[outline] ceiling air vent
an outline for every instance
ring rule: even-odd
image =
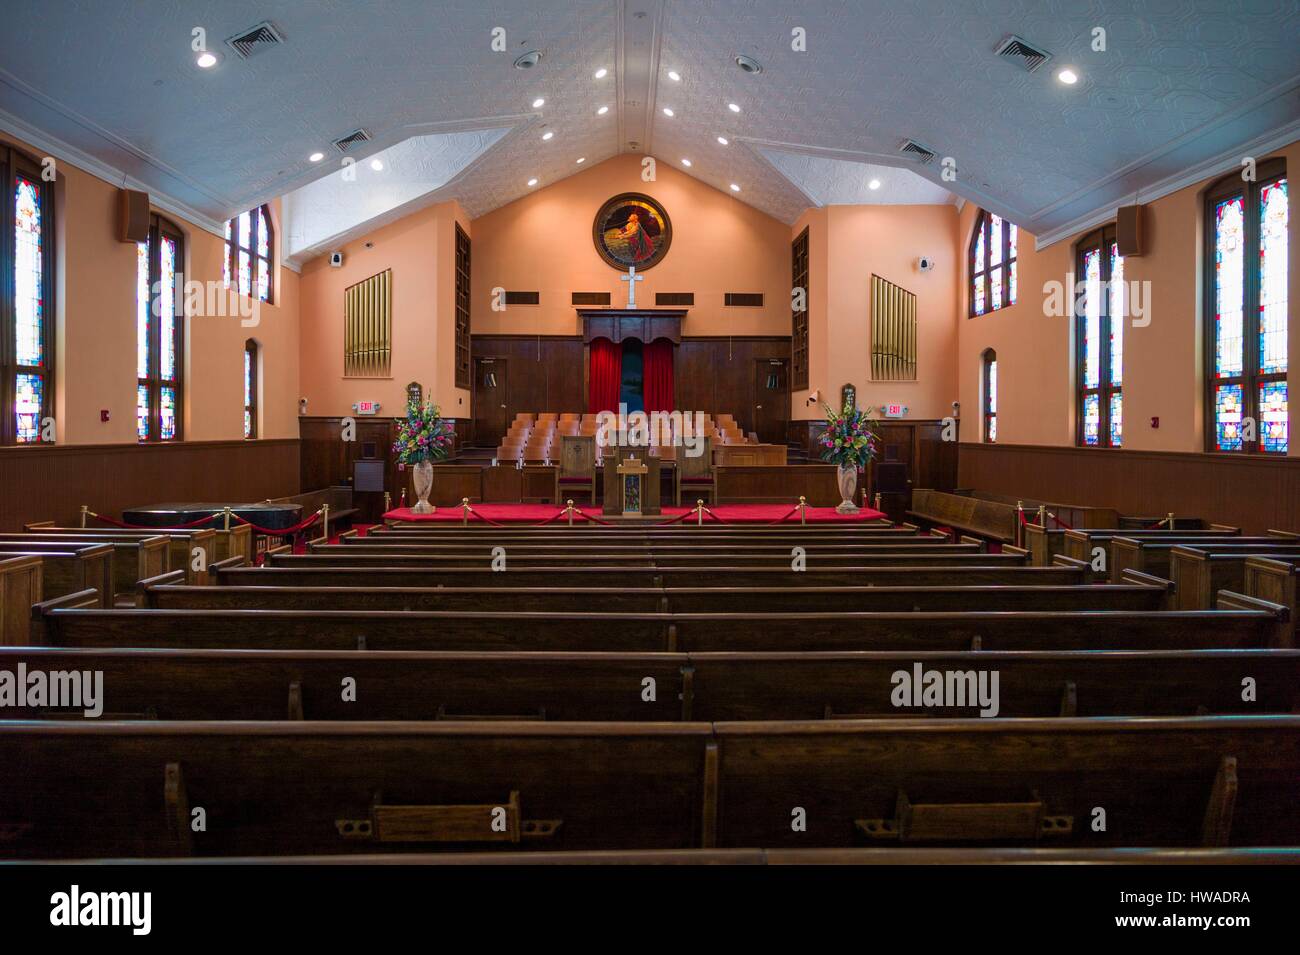
[[[268,21],[264,21],[229,38],[224,42],[240,57],[246,59],[283,43],[283,37],[274,25]]]
[[[928,164],[933,161],[936,155],[934,151],[923,145],[911,139],[905,139],[899,150],[900,153],[923,164]]]
[[[1020,65],[1028,72],[1034,72],[1044,63],[1051,58],[1051,54],[1046,51],[1034,46],[1022,38],[1011,34],[1001,43],[995,51],[996,55]]]
[[[341,153],[346,153],[355,147],[371,140],[370,134],[363,129],[358,129],[333,142],[335,146]]]

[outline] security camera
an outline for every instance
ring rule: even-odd
[[[307,411],[308,399],[305,397],[301,397],[299,400],[299,415],[306,415]]]
[[[819,390],[814,390],[807,396],[806,402],[808,405],[812,405],[820,400]]]
[[[918,259],[917,265],[920,272],[929,272],[935,267],[935,260],[931,257],[923,256]]]
[[[344,254],[340,251],[334,251],[330,253],[330,265],[333,267],[338,268],[342,267],[344,259]]]

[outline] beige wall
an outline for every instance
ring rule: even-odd
[[[55,414],[59,444],[135,443],[136,356],[135,245],[118,241],[118,188],[55,156],[58,177],[56,185],[56,333]],[[257,328],[242,328],[239,318],[188,316],[184,414],[185,440],[237,440],[243,437],[243,352],[245,339],[253,336],[262,344],[263,380],[260,437],[297,438],[296,403],[298,356],[298,277],[291,270],[277,269],[277,305],[263,306]],[[222,282],[222,239],[174,216],[168,216],[186,235],[186,279]],[[45,154],[7,136],[1,138],[40,160]],[[110,422],[100,422],[100,409],[109,410]]]
[[[327,255],[312,260],[303,267],[301,290],[301,315],[306,334],[301,339],[301,394],[309,399],[308,414],[330,416],[351,415],[353,403],[362,400],[380,401],[383,415],[400,415],[405,407],[405,386],[413,380],[423,384],[425,395],[436,400],[446,417],[469,417],[470,393],[454,386],[454,274],[455,228],[458,223],[472,239],[475,233],[465,213],[455,201],[427,207],[341,247],[345,261],[341,268],[330,267]],[[389,378],[343,378],[343,301],[346,288],[391,267],[393,274],[393,352]],[[474,245],[472,271],[477,271],[479,248]]]
[[[472,317],[475,334],[577,334],[581,329],[569,295],[573,291],[610,291],[614,307],[625,306],[627,282],[596,253],[592,237],[593,221],[603,202],[622,192],[643,192],[657,199],[666,209],[673,228],[672,245],[665,259],[645,273],[636,293],[639,306],[653,306],[655,292],[695,292],[695,303],[683,325],[683,335],[790,335],[790,234],[787,226],[731,196],[703,184],[664,162],[657,162],[655,182],[642,181],[640,155],[620,155],[493,211],[473,221]],[[540,292],[539,306],[511,306],[504,312],[492,311],[492,288]],[[763,292],[763,308],[724,307],[724,292]]]
[[[1149,283],[1149,326],[1126,326],[1124,363],[1125,449],[1201,452],[1204,448],[1202,330],[1202,196],[1216,176],[1149,203],[1144,213],[1148,251],[1125,261],[1125,280]],[[999,362],[999,444],[1073,445],[1075,441],[1075,372],[1070,319],[1045,315],[1045,282],[1064,282],[1073,267],[1076,236],[1035,252],[1033,236],[1019,232],[1020,291],[1018,304],[968,321],[965,281],[959,296],[958,373],[965,426],[963,441],[979,440],[980,358],[985,348],[996,348]],[[1293,434],[1290,455],[1300,455],[1300,443],[1294,439],[1296,398],[1300,384],[1300,324],[1295,318],[1300,296],[1300,218],[1292,212],[1289,227],[1290,376]],[[960,215],[959,238],[963,257],[977,210],[969,204]],[[1286,158],[1290,175],[1300,168],[1300,141],[1274,153]],[[1151,417],[1159,416],[1160,428],[1151,428]]]

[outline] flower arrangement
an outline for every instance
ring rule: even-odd
[[[860,470],[878,453],[879,443],[876,421],[869,416],[870,409],[860,410],[847,402],[840,413],[834,412],[829,405],[824,405],[828,426],[819,439],[822,448],[821,459],[843,467],[850,466]]]
[[[439,407],[431,402],[422,405],[412,400],[408,405],[406,418],[398,418],[398,436],[392,447],[397,456],[399,468],[403,468],[408,464],[418,464],[446,458],[454,444],[454,431],[452,423],[441,419]]]

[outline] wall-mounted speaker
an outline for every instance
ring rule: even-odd
[[[1119,254],[1126,257],[1133,256],[1141,256],[1145,250],[1145,241],[1143,225],[1144,215],[1144,207],[1139,205],[1117,207],[1116,218],[1116,242]]]
[[[150,223],[150,203],[148,193],[134,190],[119,189],[119,239],[123,242],[137,243],[148,239]]]

